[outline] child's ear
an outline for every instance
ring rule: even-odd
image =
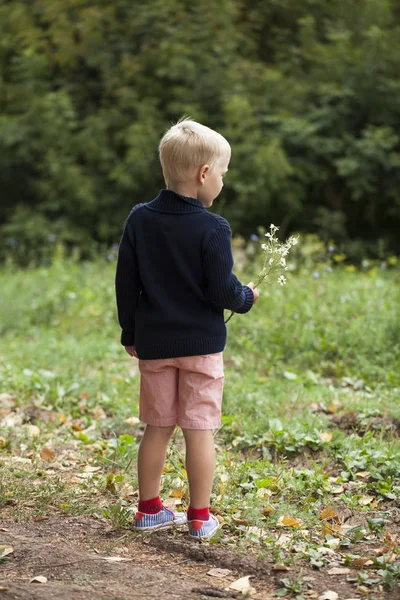
[[[205,183],[206,177],[208,174],[210,169],[209,165],[204,165],[199,169],[198,176],[198,180],[201,185],[202,185]]]

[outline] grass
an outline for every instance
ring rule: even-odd
[[[319,548],[332,546],[351,557],[373,545],[390,548],[390,560],[374,559],[377,576],[389,589],[399,574],[398,549],[391,545],[390,523],[400,492],[399,390],[400,386],[400,322],[398,312],[400,270],[373,265],[357,271],[339,266],[331,271],[327,257],[305,267],[300,255],[287,286],[263,288],[261,299],[249,315],[235,315],[229,323],[228,345],[225,353],[226,373],[223,426],[217,433],[218,459],[212,503],[225,525],[213,542],[274,557],[275,562],[289,565],[305,559],[317,569],[334,562],[331,556]],[[136,421],[139,382],[136,364],[120,346],[114,298],[114,262],[101,259],[94,263],[77,263],[57,254],[51,266],[20,271],[5,266],[0,273],[0,397],[2,401],[0,446],[3,475],[0,487],[0,505],[16,521],[58,512],[94,514],[118,527],[129,523],[128,505],[135,501],[136,484],[135,459],[142,429]],[[163,480],[163,495],[173,503],[187,503],[188,496],[180,435],[169,452]],[[243,254],[240,261],[247,281],[255,274],[257,264]],[[358,515],[360,526],[344,528],[342,516],[347,509]],[[55,455],[42,453],[47,446]],[[330,507],[331,517],[322,516]]]

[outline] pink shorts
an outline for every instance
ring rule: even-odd
[[[222,352],[215,354],[164,359],[139,360],[139,369],[141,374],[140,393],[140,420],[152,426],[165,426],[178,425],[182,428],[203,430],[219,428],[221,421],[221,411],[224,376],[223,363],[223,355]]]

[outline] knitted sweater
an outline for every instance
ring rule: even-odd
[[[122,329],[121,342],[124,346],[135,345],[139,359],[151,359],[212,354],[223,350],[226,343],[226,327],[224,321],[223,308],[239,313],[250,311],[254,301],[253,291],[248,287],[243,286],[232,272],[233,262],[231,243],[231,232],[228,222],[220,216],[207,211],[199,200],[182,196],[168,190],[162,190],[156,198],[150,202],[134,206],[126,221],[119,248],[116,276],[116,294],[119,322]]]

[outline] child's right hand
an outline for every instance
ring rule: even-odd
[[[246,286],[248,287],[251,289],[252,289],[254,297],[254,304],[256,303],[259,297],[259,292],[255,287],[253,282],[251,282]]]

